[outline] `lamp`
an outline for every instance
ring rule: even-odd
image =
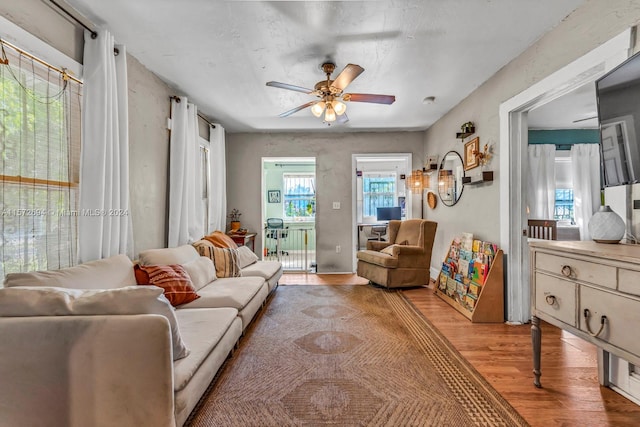
[[[336,120],[336,113],[331,103],[326,103],[326,108],[325,112],[324,121],[328,122],[332,122]]]
[[[421,218],[425,217],[424,216],[424,206],[423,193],[424,189],[428,188],[430,184],[429,180],[429,176],[425,174],[423,170],[417,169],[418,170],[413,170],[406,180],[406,187],[414,194],[421,194]]]
[[[312,114],[316,117],[320,117],[324,111],[326,106],[325,101],[321,101],[316,103],[311,107],[311,110]]]

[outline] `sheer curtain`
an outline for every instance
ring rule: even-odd
[[[129,172],[128,117],[126,53],[125,46],[115,45],[113,36],[107,30],[99,30],[97,38],[92,39],[90,33],[85,32],[84,62],[84,82],[81,162],[78,231],[78,260],[82,262],[108,257],[117,254],[126,254],[133,258],[133,245],[129,198]],[[114,47],[118,49],[118,55],[114,51]]]
[[[201,192],[202,188],[198,157],[199,152],[197,108],[194,104],[187,103],[187,97],[180,97],[171,99],[170,169],[169,178],[169,206],[168,247],[174,247],[193,242],[201,238],[204,234],[203,213],[201,201]]]
[[[531,219],[554,219],[555,191],[555,145],[551,144],[533,144],[528,146],[528,199],[529,213],[528,217]]]
[[[219,124],[210,125],[210,181],[210,185],[211,191],[209,197],[209,217],[208,232],[219,230],[225,230],[226,226],[226,166],[225,143],[225,129]]]
[[[573,182],[574,198],[574,214],[576,223],[579,227],[581,240],[590,240],[591,238],[588,229],[588,223],[591,217],[600,206],[600,153],[598,144],[574,144],[571,149],[571,169]]]

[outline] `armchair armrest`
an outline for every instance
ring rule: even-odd
[[[173,362],[170,330],[167,318],[158,315],[2,317],[0,321],[0,373],[4,386],[0,388],[0,411],[3,425],[64,425],[74,427],[84,426],[143,425],[174,426]]]
[[[392,249],[392,256],[396,257],[401,256],[419,255],[423,255],[425,251],[423,247],[419,246],[401,245],[394,245]]]
[[[390,242],[382,241],[377,241],[373,240],[371,241],[367,241],[366,249],[369,250],[379,251],[385,248],[386,247],[391,245],[391,243]]]

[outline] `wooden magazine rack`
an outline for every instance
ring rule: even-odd
[[[457,291],[453,292],[441,289],[441,276],[443,272],[439,275],[436,285],[435,293],[444,301],[474,323],[500,323],[504,322],[504,285],[503,250],[497,250],[489,267],[488,273],[485,278],[484,284],[480,285],[476,282],[471,281],[466,287],[468,289],[475,287],[477,294],[472,296],[475,303],[473,307],[466,303],[466,296],[465,285],[452,279],[458,287]],[[450,257],[446,257],[444,264],[450,261]],[[462,288],[462,292],[458,291]]]

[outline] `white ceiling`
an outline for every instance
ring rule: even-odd
[[[561,21],[585,0],[456,0],[306,1],[118,0],[66,0],[95,24],[104,24],[134,57],[176,89],[176,95],[185,95],[198,106],[201,113],[222,124],[230,132],[321,130],[327,128],[306,109],[286,118],[277,118],[278,114],[314,99],[311,95],[265,86],[272,80],[310,88],[325,77],[318,66],[329,57],[338,65],[334,77],[348,63],[358,64],[366,70],[345,91],[352,92],[396,95],[396,102],[390,106],[350,102],[347,109],[350,122],[331,128],[338,131],[385,130],[421,130],[427,128],[501,68]],[[426,96],[436,96],[435,104],[422,104]]]
[[[597,108],[595,82],[591,82],[580,87],[573,91],[535,109],[529,112],[528,117],[528,125],[530,129],[598,129]]]

